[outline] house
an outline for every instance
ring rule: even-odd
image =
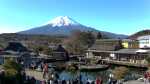
[[[139,48],[150,48],[150,35],[143,35],[145,36],[141,36],[136,39],[139,41]]]
[[[56,49],[54,51],[53,49],[52,56],[53,58],[57,60],[65,60],[65,61],[69,60],[69,56],[68,52],[62,45],[58,45]]]
[[[9,42],[8,45],[4,50],[4,51],[8,51],[21,52],[27,52],[29,50],[19,42]]]
[[[136,40],[126,39],[122,39],[122,44],[124,48],[129,49],[138,49],[139,47],[139,42]]]

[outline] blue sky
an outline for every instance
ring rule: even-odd
[[[125,34],[129,35],[141,30],[146,29],[150,29],[150,0],[0,0],[0,33],[11,32],[15,32],[24,30],[32,28],[41,25],[58,16],[68,16],[72,18],[81,24],[93,27],[99,30],[111,32],[121,34]]]

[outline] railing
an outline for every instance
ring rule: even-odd
[[[106,59],[102,59],[102,61],[104,61],[108,63],[121,65],[132,66],[137,67],[141,67],[146,68],[147,66],[147,64],[141,63],[135,63],[123,61],[111,60]]]

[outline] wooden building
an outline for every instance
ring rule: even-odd
[[[56,49],[54,49],[52,53],[52,57],[57,60],[65,60],[65,61],[69,60],[69,56],[68,52],[62,45],[58,45]]]

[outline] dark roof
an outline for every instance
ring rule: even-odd
[[[122,54],[120,53],[125,54],[131,54],[144,53],[150,53],[150,50],[140,49],[121,49],[117,51],[115,51],[115,53],[119,53]]]
[[[90,48],[88,49],[93,50],[98,50],[107,51],[111,51],[115,50],[115,44],[114,46],[108,45],[94,45]]]
[[[18,52],[28,51],[27,48],[20,43],[18,42],[9,42],[8,45],[4,50],[7,51],[16,51],[14,52],[20,51]]]
[[[130,39],[136,39],[141,36],[150,35],[150,29],[146,29],[148,30],[143,30],[136,33],[128,37]]]
[[[96,50],[107,51],[111,51],[115,50],[115,48],[119,41],[119,39],[99,39],[101,40],[96,40],[95,44],[91,47],[88,49],[92,50]]]

